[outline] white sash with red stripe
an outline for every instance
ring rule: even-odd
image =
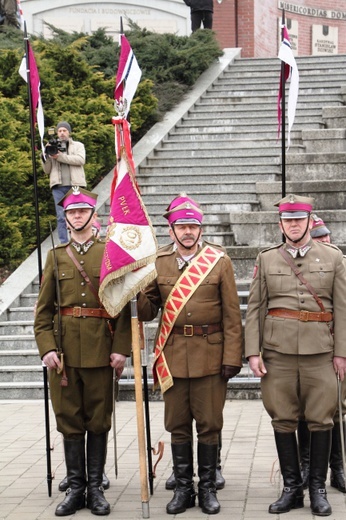
[[[165,345],[179,314],[188,301],[206,277],[214,267],[220,258],[224,256],[224,252],[207,245],[200,252],[191,262],[179,278],[176,283],[167,299],[162,312],[162,317],[160,329],[154,352],[155,356],[153,366],[154,390],[159,383],[162,394],[173,385],[173,379],[168,367],[163,351]]]

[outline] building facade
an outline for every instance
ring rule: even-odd
[[[342,54],[346,53],[346,0],[214,0],[214,14],[213,27],[222,48],[241,47],[243,57],[273,57],[277,55],[280,39],[280,31],[283,9],[291,40],[294,54],[299,56]],[[182,35],[190,35],[190,10],[182,0],[106,0],[100,1],[88,0],[21,0],[22,9],[29,33],[40,34],[49,37],[50,32],[45,22],[67,31],[79,31],[89,33],[103,26],[115,39],[120,32],[120,19],[122,18],[124,29],[127,30],[129,18],[141,27],[158,32],[170,32]]]

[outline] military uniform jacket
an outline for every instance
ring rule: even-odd
[[[113,340],[106,318],[61,316],[61,336],[64,359],[67,366],[78,368],[85,368],[109,366],[111,353],[130,354],[131,342],[130,308],[126,306],[117,318],[110,320],[115,334]],[[58,341],[58,324],[56,282],[53,250],[47,256],[41,288],[39,294],[34,329],[36,340],[41,358],[48,352],[57,349]],[[58,267],[61,307],[100,308],[99,302],[71,259],[66,252],[67,243],[55,248]],[[71,244],[71,250],[86,272],[97,292],[100,279],[100,271],[104,248],[104,242],[90,238],[90,247],[84,252],[78,253]]]
[[[245,334],[245,353],[246,357],[259,354],[261,347],[287,354],[316,354],[334,351],[334,355],[346,357],[346,335],[345,320],[346,298],[346,271],[342,253],[338,248],[332,245],[310,240],[311,248],[304,257],[298,257],[293,261],[300,269],[303,276],[312,286],[322,301],[326,311],[333,313],[334,323],[318,322],[311,321],[305,322],[294,319],[288,319],[266,315],[267,310],[275,308],[300,311],[321,312],[320,308],[312,295],[295,274],[279,252],[279,246],[263,251],[258,255],[255,266],[254,278],[251,285],[246,319]],[[331,329],[335,332],[332,336]]]
[[[176,326],[193,325],[222,324],[224,330],[205,336],[197,336],[187,337],[181,334],[171,333],[164,348],[164,352],[172,377],[187,378],[203,377],[220,373],[222,365],[242,366],[242,329],[239,303],[232,264],[230,258],[225,254],[216,264],[182,309],[175,323]],[[177,257],[181,258],[178,252],[174,250],[173,243],[160,249],[156,261],[157,277],[138,298],[138,312],[140,321],[151,321],[157,316],[182,272],[178,266]],[[208,244],[214,247],[220,249],[220,245]]]

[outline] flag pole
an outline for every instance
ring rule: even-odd
[[[286,197],[286,159],[285,136],[285,65],[284,61],[281,61],[281,90],[282,94],[281,103],[281,141],[282,163],[282,176],[281,180],[282,182],[282,198]],[[285,11],[283,8],[282,17],[281,40],[282,42],[284,39]]]
[[[37,177],[35,147],[35,128],[33,118],[33,112],[36,108],[32,103],[30,72],[29,49],[29,42],[27,32],[26,22],[24,20],[24,48],[26,59],[27,87],[28,91],[29,115],[30,127],[31,149],[32,167],[33,175],[34,197],[35,218],[36,230],[36,238],[38,265],[39,284],[41,283],[42,275],[42,257],[41,248],[40,227],[38,198]],[[43,363],[44,400],[45,422],[46,452],[47,478],[48,494],[50,498],[52,494],[52,482],[51,459],[50,429],[49,406],[48,381],[47,368]]]
[[[36,232],[36,238],[38,261],[39,282],[41,281],[42,273],[42,260],[41,247],[40,228],[39,213],[38,198],[37,175],[36,165],[35,146],[35,128],[33,118],[33,111],[37,108],[32,106],[32,102],[30,76],[29,51],[29,44],[26,27],[26,23],[24,20],[24,44],[26,59],[27,82],[28,94],[29,108],[30,126],[31,148],[32,167],[33,173],[34,197],[35,216]]]
[[[148,476],[150,487],[150,494],[153,495],[153,474],[151,441],[150,424],[149,401],[146,364],[142,364],[144,392],[145,418],[147,441],[148,467]],[[136,393],[138,435],[138,441],[140,444],[140,437],[143,420],[141,416],[141,411],[143,414],[143,396],[142,391],[138,394],[138,402]],[[138,335],[138,343],[139,355],[138,359],[133,356],[134,367],[135,375],[138,370],[140,375],[139,378],[140,384],[142,387],[141,358],[141,344],[140,335]],[[145,481],[146,491],[141,484],[142,494],[142,500],[144,503],[147,499],[148,491],[148,485],[146,479]],[[142,473],[143,467],[143,463],[141,459],[142,446],[139,445],[140,461],[140,473]],[[124,35],[123,19],[121,15],[120,20],[120,35]],[[137,300],[135,300],[136,308],[133,315],[137,316]],[[134,328],[138,329],[139,325],[138,318],[137,319],[137,325],[133,325],[133,330]],[[130,113],[128,113],[126,118],[130,123]],[[146,465],[145,466],[145,476],[147,472]],[[143,494],[147,498],[143,501]],[[144,516],[143,512],[143,518],[149,518],[149,516]],[[136,389],[138,385],[135,381]],[[132,308],[132,299],[131,301],[131,310]],[[143,440],[144,438],[144,429],[143,431]],[[136,319],[132,316],[133,320]],[[144,421],[143,423],[143,429],[144,427]]]
[[[150,518],[149,505],[149,497],[147,477],[147,470],[145,450],[145,438],[144,417],[142,391],[141,356],[137,302],[137,298],[131,298],[131,321],[132,341],[133,357],[135,384],[135,391],[136,409],[139,456],[140,481],[141,489],[142,511],[143,518]]]
[[[143,322],[139,322],[140,329],[141,349],[141,354],[143,378],[144,401],[145,411],[146,438],[147,444],[148,473],[150,495],[154,495],[154,485],[153,487],[154,478],[152,456],[151,436],[150,423],[149,397],[148,380],[147,372],[148,358],[148,350],[147,343],[145,335],[144,326]]]

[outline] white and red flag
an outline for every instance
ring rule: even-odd
[[[34,55],[29,42],[27,42],[28,56],[28,64],[29,66],[27,70],[27,61],[26,54],[23,58],[19,69],[19,73],[26,83],[29,77],[30,86],[31,106],[32,113],[31,114],[32,125],[34,130],[37,121],[40,136],[41,138],[41,149],[44,150],[43,137],[44,139],[44,116],[40,92],[40,79]]]
[[[108,313],[114,316],[140,291],[146,287],[156,276],[155,264],[157,248],[156,238],[148,215],[141,198],[138,186],[135,179],[134,165],[131,148],[129,125],[127,119],[115,118],[115,130],[119,155],[112,187],[110,214],[108,224],[105,248],[101,269],[99,296]]]
[[[279,51],[278,57],[284,64],[284,72],[281,70],[278,100],[278,137],[280,134],[280,130],[282,114],[282,107],[283,85],[290,77],[290,83],[288,105],[287,115],[288,119],[288,148],[290,145],[290,134],[294,121],[298,96],[299,86],[299,71],[292,50],[289,35],[286,26],[282,25],[283,33],[283,37]],[[282,80],[282,74],[284,74],[284,83]]]
[[[124,34],[120,34],[120,46],[121,48],[115,86],[114,97],[117,104],[124,104],[124,117],[126,118],[130,109],[130,105],[131,103],[141,78],[142,73],[129,42]]]
[[[23,11],[21,5],[20,0],[17,0],[17,13],[20,23],[21,29],[24,30],[24,18]]]
[[[114,117],[113,121],[115,128],[115,149],[117,158],[111,190],[111,203],[104,254],[101,267],[99,297],[107,311],[113,316],[119,313],[121,309],[156,277],[155,263],[157,250],[157,244],[154,231],[145,207],[141,199],[140,191],[135,178],[135,166],[133,158],[131,143],[130,126],[126,118],[134,95],[141,77],[141,71],[128,41],[125,36],[121,34],[121,50],[114,94],[116,108],[119,113],[119,117]]]

